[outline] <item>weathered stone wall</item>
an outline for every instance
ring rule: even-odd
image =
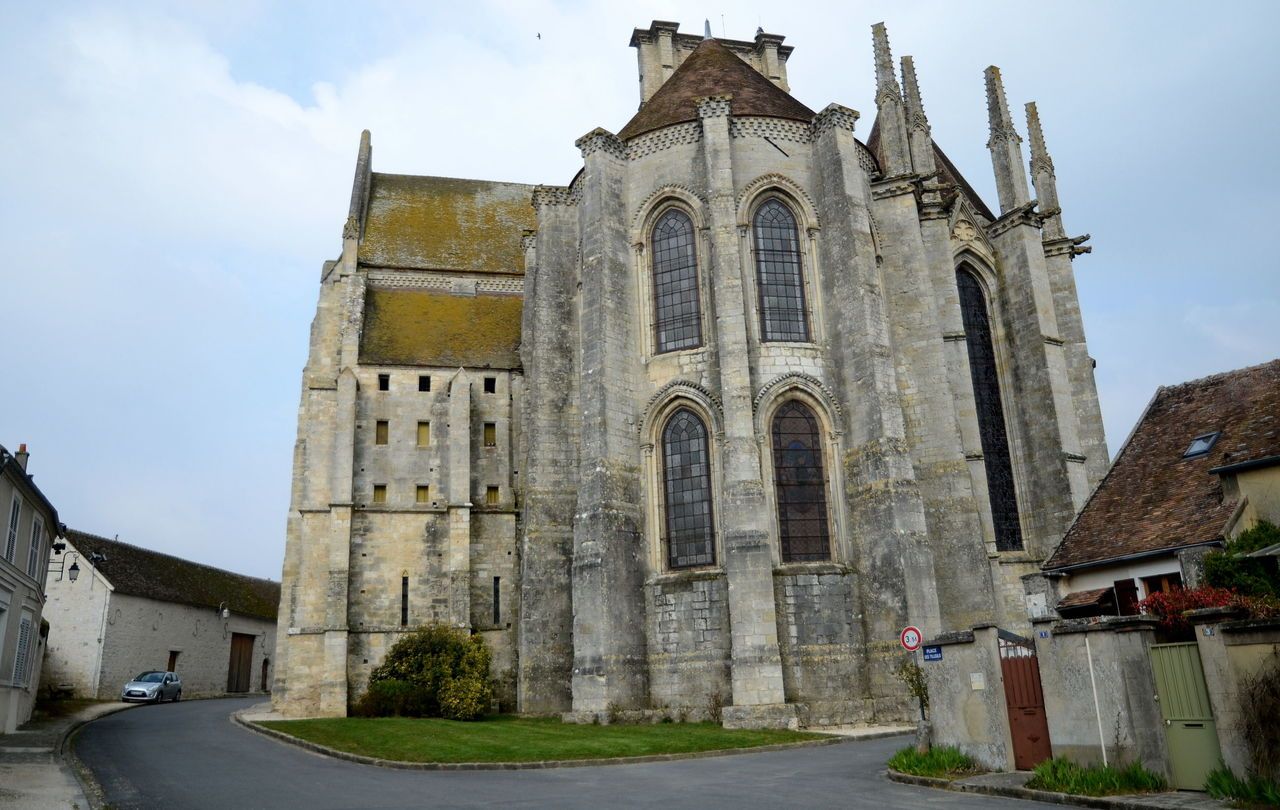
[[[787,702],[803,705],[801,720],[804,725],[828,725],[867,722],[873,718],[874,707],[869,699],[864,641],[858,606],[857,582],[852,572],[831,565],[812,565],[809,573],[778,573],[774,577],[775,599],[778,606],[778,632]]]
[[[43,615],[50,623],[50,634],[43,678],[45,684],[59,688],[69,685],[76,697],[94,698],[98,691],[98,681],[101,670],[101,646],[111,589],[92,565],[76,560],[82,570],[76,582],[72,583],[64,570],[59,580],[57,572],[50,575],[46,588],[48,596]]]
[[[925,644],[942,646],[942,660],[923,662],[930,700],[929,716],[932,724],[933,744],[937,746],[955,746],[990,770],[1012,770],[1013,756],[999,654],[996,627],[982,627],[969,631],[953,632],[927,640]]]
[[[179,653],[175,670],[181,678],[184,698],[225,695],[227,691],[232,635],[237,633],[254,636],[250,676],[250,694],[262,694],[261,673],[264,658],[268,660],[268,689],[274,673],[270,660],[276,647],[276,622],[234,613],[224,620],[215,608],[196,607],[112,593],[104,627],[97,700],[117,700],[125,683],[144,670],[165,670],[172,650]]]
[[[666,708],[678,716],[682,712],[689,716],[731,699],[729,672],[730,662],[729,617],[726,582],[723,574],[675,574],[660,578],[648,585],[648,653],[651,702],[655,709]]]
[[[1247,707],[1241,694],[1244,679],[1280,667],[1280,620],[1240,620],[1232,616],[1203,610],[1199,615],[1193,614],[1196,630],[1196,637],[1223,761],[1238,777],[1253,772],[1250,752],[1241,726]]]
[[[1145,619],[1122,619],[1101,623],[1036,621],[1036,630],[1049,633],[1044,637],[1037,631],[1036,646],[1053,754],[1083,764],[1102,763],[1105,757],[1109,764],[1139,762],[1152,771],[1169,775],[1163,724],[1157,703],[1152,698],[1156,690],[1148,649],[1154,641],[1154,621]]]

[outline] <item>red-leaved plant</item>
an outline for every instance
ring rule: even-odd
[[[1249,618],[1269,618],[1280,614],[1280,601],[1273,598],[1243,596],[1230,589],[1206,586],[1194,589],[1177,588],[1166,592],[1157,592],[1142,600],[1138,605],[1141,612],[1159,619],[1161,629],[1172,635],[1185,636],[1191,632],[1191,626],[1184,616],[1184,612],[1197,609],[1217,607],[1233,607],[1242,609]]]

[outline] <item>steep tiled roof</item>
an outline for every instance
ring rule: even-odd
[[[1062,598],[1056,606],[1059,611],[1098,605],[1114,595],[1113,588],[1100,588],[1073,592]]]
[[[278,582],[245,576],[118,541],[74,530],[67,530],[66,538],[82,558],[81,568],[92,553],[99,553],[107,558],[96,568],[111,584],[116,593],[214,609],[223,603],[234,613],[273,620],[277,617],[281,588]]]
[[[785,118],[809,123],[816,113],[778,87],[715,39],[706,39],[694,50],[619,133],[619,137],[626,140],[647,132],[678,123],[698,120],[696,103],[699,98],[715,95],[732,94],[731,115],[738,117],[753,116]]]
[[[529,185],[448,178],[373,173],[359,256],[360,264],[395,268],[500,273],[521,273],[525,270],[522,231],[536,228],[536,215],[531,203],[533,187]]]
[[[1236,502],[1224,500],[1219,477],[1209,471],[1217,467],[1280,455],[1280,359],[1269,363],[1159,389],[1124,447],[1044,568],[1050,570],[1218,540]],[[1195,437],[1214,432],[1222,432],[1208,453],[1190,458],[1182,457]]]
[[[519,350],[523,299],[514,295],[482,295],[464,296],[432,291],[370,288],[366,293],[364,327],[361,337],[360,362],[368,364],[439,366],[454,368],[462,366],[510,369],[520,367]]]

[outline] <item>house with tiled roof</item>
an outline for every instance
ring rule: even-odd
[[[1043,567],[1044,573],[1057,580],[1057,613],[1067,617],[1137,613],[1137,602],[1156,591],[1199,584],[1199,563],[1204,553],[1262,521],[1280,522],[1280,360],[1159,388],[1108,472]]]
[[[49,573],[46,611],[52,629],[45,667],[45,685],[52,690],[97,699],[117,699],[125,682],[145,670],[174,671],[181,677],[183,697],[270,691],[280,586],[278,582],[246,576],[119,541],[68,529],[61,561]]]

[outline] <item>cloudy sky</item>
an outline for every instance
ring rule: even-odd
[[[338,255],[359,131],[370,128],[377,171],[564,184],[581,164],[573,140],[596,126],[619,130],[639,102],[630,30],[655,18],[683,21],[683,30],[750,39],[759,24],[796,47],[788,69],[795,96],[815,110],[835,101],[862,111],[864,137],[874,116],[870,24],[885,20],[896,56],[913,54],[936,140],[993,206],[982,69],[999,64],[1015,111],[1036,99],[1057,169],[1067,228],[1092,235],[1095,254],[1076,260],[1077,280],[1112,453],[1119,447],[1156,387],[1280,357],[1280,275],[1272,248],[1280,183],[1280,50],[1274,46],[1280,3],[911,2],[555,3],[146,2],[124,3],[6,3],[0,39],[0,219],[10,230],[0,278],[0,444],[30,444],[32,473],[70,526],[247,573],[279,578],[300,378],[322,260]]]

